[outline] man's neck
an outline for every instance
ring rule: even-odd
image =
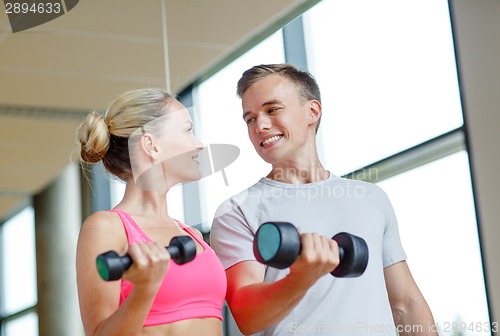
[[[272,171],[267,175],[267,178],[280,182],[291,184],[303,184],[317,182],[324,180],[328,178],[330,173],[320,164],[318,165],[311,165],[307,167],[300,168],[291,166],[283,167],[273,167]]]

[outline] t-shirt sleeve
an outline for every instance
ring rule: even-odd
[[[384,268],[401,261],[406,259],[407,257],[402,245],[399,232],[398,224],[395,212],[393,207],[388,197],[384,191],[383,196],[384,208],[386,216],[386,225],[384,230],[383,241],[383,266]]]
[[[246,219],[238,204],[230,199],[220,205],[216,212],[211,228],[210,239],[211,246],[215,251],[220,259],[225,269],[226,269],[242,261],[251,260],[256,260],[253,251],[253,245],[254,233],[248,224]]]

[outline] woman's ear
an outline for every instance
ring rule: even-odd
[[[148,156],[153,160],[156,160],[158,157],[158,147],[154,137],[150,134],[148,133],[144,133],[141,137],[140,142],[140,146],[144,153]]]

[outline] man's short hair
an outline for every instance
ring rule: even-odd
[[[259,80],[271,75],[278,75],[287,79],[295,85],[301,98],[302,98],[306,101],[311,100],[316,100],[321,103],[321,97],[320,90],[315,78],[306,70],[301,70],[289,64],[262,64],[253,67],[245,71],[237,84],[237,95],[241,98],[248,89]],[[321,116],[317,123],[316,132],[317,132],[320,122]]]

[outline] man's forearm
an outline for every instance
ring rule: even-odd
[[[290,313],[293,308],[297,305],[307,292],[309,288],[313,283],[307,284],[297,281],[292,276],[288,276],[274,283],[262,283],[245,286],[238,290],[232,297],[231,302],[228,302],[233,316],[241,332],[246,335],[255,333],[272,326],[279,322]]]
[[[393,311],[394,319],[400,336],[412,336],[416,335],[421,336],[438,336],[438,335],[433,316],[426,302],[423,300],[412,301],[407,303],[406,307]]]

